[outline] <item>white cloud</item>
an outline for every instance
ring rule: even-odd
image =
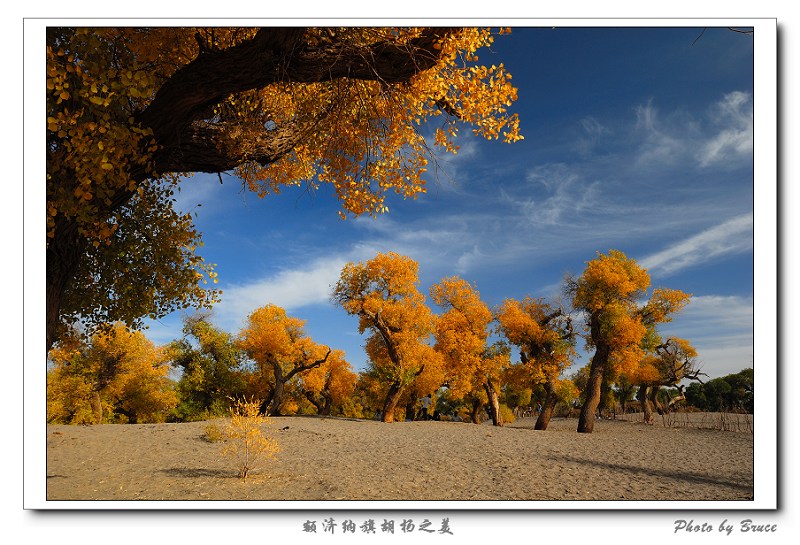
[[[749,297],[708,295],[709,296],[693,296],[688,306],[675,316],[674,320],[661,328],[662,337],[675,336],[689,340],[698,352],[698,358],[704,372],[712,378],[738,372],[746,367],[754,367],[754,312],[753,299]]]
[[[666,249],[639,260],[640,264],[646,268],[661,275],[668,275],[684,269],[696,266],[727,255],[737,254],[752,250],[753,246],[753,213],[747,213],[734,218],[682,241]]]
[[[229,190],[220,181],[216,175],[204,174],[197,174],[184,179],[179,183],[180,191],[176,191],[174,208],[178,211],[185,213],[203,212],[204,215],[212,212],[216,206],[231,206],[231,201],[228,197]],[[241,183],[225,174],[222,181],[227,185]]]
[[[462,254],[456,261],[456,265],[455,269],[458,274],[463,274],[467,272],[473,264],[486,260],[486,256],[484,256],[477,245],[474,245],[472,249]]]
[[[327,303],[330,299],[331,291],[339,277],[342,268],[348,260],[339,256],[319,259],[312,262],[306,267],[295,269],[287,269],[265,278],[245,284],[235,285],[223,288],[222,301],[214,309],[215,318],[227,326],[239,327],[250,312],[270,302],[289,311],[311,305]]]
[[[638,145],[637,167],[645,169],[693,163],[702,168],[721,165],[751,159],[753,152],[753,128],[754,120],[752,94],[737,91],[726,94],[716,103],[712,105],[705,120],[695,118],[678,109],[662,117],[651,101],[635,108],[637,136],[641,141]]]
[[[543,197],[518,197],[501,189],[501,200],[519,209],[526,220],[534,224],[551,226],[566,223],[574,223],[581,214],[588,210],[600,209],[599,200],[599,183],[587,183],[579,174],[562,164],[548,164],[529,170],[526,180],[536,187],[538,193],[542,193]]]
[[[585,132],[591,135],[606,135],[610,133],[610,129],[604,125],[598,120],[594,117],[590,116],[583,118],[580,122]]]
[[[674,165],[678,163],[681,157],[685,156],[690,145],[686,134],[672,135],[668,125],[661,122],[658,111],[649,101],[647,104],[636,107],[637,129],[643,133],[637,159],[637,165],[641,168],[652,168],[666,164]]]
[[[753,152],[753,131],[754,117],[752,97],[749,93],[734,92],[725,95],[721,101],[714,106],[712,122],[719,127],[718,132],[699,149],[698,160],[700,165],[704,167],[744,157],[751,157]]]

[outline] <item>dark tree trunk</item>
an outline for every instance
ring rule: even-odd
[[[595,415],[601,398],[601,390],[605,368],[607,364],[610,353],[610,348],[606,345],[601,344],[597,346],[591,363],[589,379],[586,386],[586,399],[580,413],[577,432],[582,433],[592,433],[595,419]]]
[[[329,348],[324,358],[305,364],[296,362],[289,372],[285,374],[281,363],[277,361],[272,361],[271,365],[273,370],[273,374],[275,381],[275,386],[270,396],[261,404],[260,409],[261,414],[266,414],[270,416],[280,416],[279,408],[283,398],[285,388],[284,385],[292,379],[295,375],[319,366],[326,361],[331,353]]]
[[[406,420],[411,420],[411,421],[415,420],[416,414],[416,400],[417,392],[411,392],[408,401],[406,405]]]
[[[545,385],[546,397],[545,402],[534,426],[534,430],[546,430],[549,424],[553,411],[558,400],[555,391],[555,386],[552,381],[548,381]]]
[[[284,394],[284,381],[276,381],[274,388],[261,404],[259,410],[260,414],[271,416],[280,416],[280,412],[279,408]]]
[[[332,410],[332,397],[329,392],[323,392],[322,396],[324,401],[321,409],[319,412],[320,415],[329,416]]]
[[[494,426],[503,426],[504,422],[503,421],[497,392],[491,379],[488,379],[484,384],[484,389],[487,394],[488,401],[487,405],[489,409],[491,419]]]
[[[382,418],[382,422],[386,422],[389,423],[394,422],[394,412],[398,404],[403,389],[399,383],[393,383],[390,387],[384,402]]]
[[[280,364],[274,361],[271,365],[275,383],[273,389],[260,405],[259,410],[259,414],[270,416],[279,416],[279,408],[284,392],[284,384],[287,379],[283,374],[283,370]]]
[[[317,399],[313,394],[307,391],[303,391],[303,393],[306,398],[315,408],[318,415],[323,415],[325,400],[321,400]]]
[[[482,408],[480,401],[476,399],[477,400],[473,400],[471,413],[470,414],[471,419],[474,424],[481,424],[480,412]]]
[[[46,252],[46,350],[49,351],[58,339],[62,304],[65,295],[75,277],[86,246],[86,240],[78,234],[77,228],[73,223],[57,222],[53,239],[49,240]]]
[[[653,421],[654,416],[653,415],[648,393],[650,388],[648,384],[641,384],[638,389],[637,398],[640,402],[642,406],[643,418],[644,423],[651,424]]]

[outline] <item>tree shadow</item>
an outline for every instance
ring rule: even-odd
[[[586,466],[593,466],[601,469],[660,478],[683,481],[693,484],[705,484],[715,486],[720,486],[753,494],[754,486],[751,478],[749,483],[736,482],[742,477],[734,474],[727,478],[722,476],[718,477],[679,469],[663,469],[592,460],[566,456],[549,456],[551,460],[563,462],[567,461]]]
[[[219,478],[236,476],[234,471],[229,470],[196,468],[170,468],[158,470],[161,472],[173,477],[192,478],[210,477]]]

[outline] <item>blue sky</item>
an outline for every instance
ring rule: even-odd
[[[524,140],[511,145],[481,140],[463,127],[457,156],[439,156],[438,169],[430,166],[428,193],[413,202],[389,196],[390,213],[378,218],[338,219],[338,204],[327,187],[312,193],[300,188],[262,199],[243,190],[234,176],[196,175],[183,183],[177,207],[194,213],[205,244],[200,254],[216,265],[224,300],[214,309],[213,322],[236,334],[250,311],[269,302],[279,305],[306,322],[307,332],[317,341],[346,351],[348,361],[358,370],[367,363],[355,320],[329,303],[330,290],[345,262],[369,260],[377,252],[396,251],[419,261],[422,292],[444,277],[458,275],[474,283],[487,303],[494,306],[507,297],[556,296],[565,273],[579,274],[598,251],[621,250],[649,269],[654,287],[677,288],[692,294],[692,303],[661,332],[686,338],[696,346],[704,371],[714,378],[753,366],[754,202],[753,143],[753,43],[750,36],[719,29],[697,28],[516,28],[480,55],[485,64],[506,63],[520,94],[513,110],[520,115]],[[148,336],[159,344],[181,337],[180,313],[149,323]]]

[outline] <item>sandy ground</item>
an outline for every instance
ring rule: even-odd
[[[506,427],[446,422],[406,422],[387,424],[374,421],[315,417],[277,417],[264,429],[280,443],[281,453],[242,482],[231,459],[221,456],[221,443],[211,443],[203,438],[207,422],[172,424],[71,426],[47,426],[47,500],[383,500],[452,501],[475,500],[631,500],[698,501],[753,500],[753,434],[748,431],[724,431],[683,426],[646,425],[635,421],[597,421],[593,434],[577,434],[575,419],[554,419],[547,431],[533,431],[534,419],[524,418]],[[224,428],[226,420],[213,421]]]

